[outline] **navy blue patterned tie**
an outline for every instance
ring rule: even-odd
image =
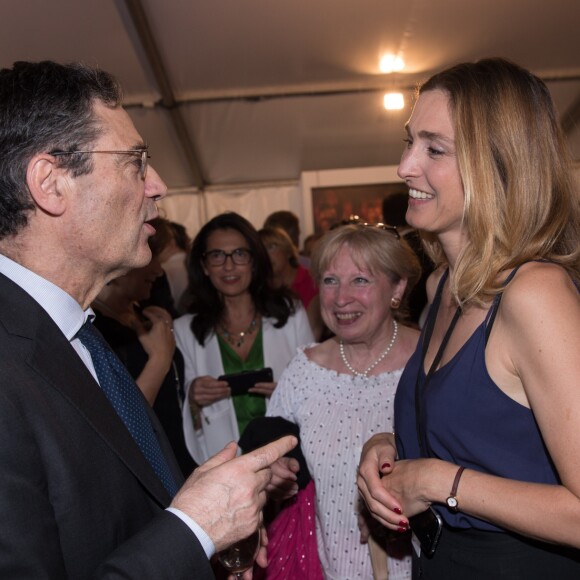
[[[177,492],[177,485],[168,465],[150,421],[146,407],[146,402],[142,396],[134,380],[121,362],[89,320],[88,319],[78,332],[77,336],[90,353],[101,388],[131,434],[143,454],[149,462],[171,497]]]

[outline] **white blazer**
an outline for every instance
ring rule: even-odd
[[[190,408],[187,403],[190,385],[195,378],[206,375],[216,378],[224,374],[217,336],[213,333],[207,338],[203,347],[196,340],[191,330],[192,314],[187,314],[175,320],[174,327],[176,343],[184,358],[185,364],[185,402],[183,409],[183,424],[186,446],[196,462],[200,464],[219,451],[230,441],[237,441],[240,435],[233,405],[231,398],[223,399],[203,408],[201,416],[201,429],[195,430]],[[298,347],[304,344],[312,343],[314,339],[305,310],[300,304],[296,303],[296,313],[290,317],[284,327],[275,329],[272,318],[262,318],[264,360],[265,366],[272,368],[275,382],[279,379],[282,372],[295,355]]]

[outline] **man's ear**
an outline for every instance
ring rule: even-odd
[[[58,216],[64,213],[66,205],[66,196],[63,195],[63,189],[68,181],[65,170],[57,166],[55,157],[45,153],[41,153],[34,156],[28,163],[26,178],[28,187],[31,195],[38,207],[49,215]]]

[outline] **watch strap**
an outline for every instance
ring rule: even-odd
[[[448,508],[454,513],[458,511],[458,502],[456,496],[459,482],[465,468],[464,466],[460,466],[455,476],[450,494],[446,501]]]

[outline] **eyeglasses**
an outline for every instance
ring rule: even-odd
[[[212,250],[204,253],[202,256],[206,264],[210,266],[221,266],[226,262],[227,258],[231,258],[232,262],[237,265],[245,265],[249,264],[252,258],[252,254],[250,250],[243,248],[238,248],[229,253],[227,253],[222,250]]]
[[[94,150],[90,151],[86,150],[61,152],[52,152],[51,155],[55,156],[59,156],[81,154],[89,154],[96,153],[109,154],[128,155],[139,156],[139,175],[142,180],[145,180],[148,166],[148,160],[150,157],[147,147],[142,149],[124,150]]]

